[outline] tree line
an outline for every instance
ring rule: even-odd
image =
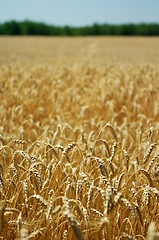
[[[8,21],[0,24],[0,35],[35,35],[56,36],[97,36],[114,35],[121,36],[119,35],[132,36],[130,35],[139,36],[158,36],[159,34],[159,24],[157,23],[150,23],[130,24],[122,24],[118,25],[112,24],[102,24],[94,23],[93,25],[89,26],[78,27],[66,26],[58,26],[50,25],[43,23],[39,23],[32,21],[24,21],[20,22],[12,20],[13,21]]]

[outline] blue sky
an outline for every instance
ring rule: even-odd
[[[13,19],[16,20],[31,20],[43,22],[51,24],[60,25],[67,25],[78,26],[89,25],[96,22],[99,23],[113,23],[118,24],[123,23],[154,22],[159,22],[159,0],[0,0],[0,22],[2,22]]]

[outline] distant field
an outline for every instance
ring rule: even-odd
[[[138,240],[142,239],[153,240],[159,239],[159,100],[159,38],[94,38],[63,38],[29,37],[0,37],[0,44],[0,239],[14,239],[25,240],[29,239],[42,240],[46,239],[67,240],[77,239],[82,240],[120,240],[125,239]]]
[[[78,37],[72,38],[64,37],[60,38],[56,37],[55,38],[51,37],[0,37],[0,63],[22,62],[23,63],[25,62],[33,64],[49,64],[51,65],[56,63],[61,65],[61,63],[68,64],[73,64],[89,60],[89,62],[102,65],[115,63],[116,64],[126,63],[127,64],[131,63],[136,64],[149,63],[158,64],[159,58],[159,38],[155,37],[154,38],[148,37],[146,38],[140,37],[88,37],[82,38]]]

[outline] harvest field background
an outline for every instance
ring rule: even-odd
[[[0,37],[0,44],[0,186],[0,239],[60,239],[93,239],[101,239],[105,240],[118,239],[159,239],[159,144],[158,140],[159,134],[159,38],[123,37],[52,38],[42,37]]]

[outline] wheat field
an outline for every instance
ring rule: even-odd
[[[0,44],[0,204],[0,239],[14,239],[25,240],[29,239],[84,240],[116,240],[129,239],[133,240],[142,239],[155,240],[159,239],[159,116],[159,38],[84,38],[0,37]]]

